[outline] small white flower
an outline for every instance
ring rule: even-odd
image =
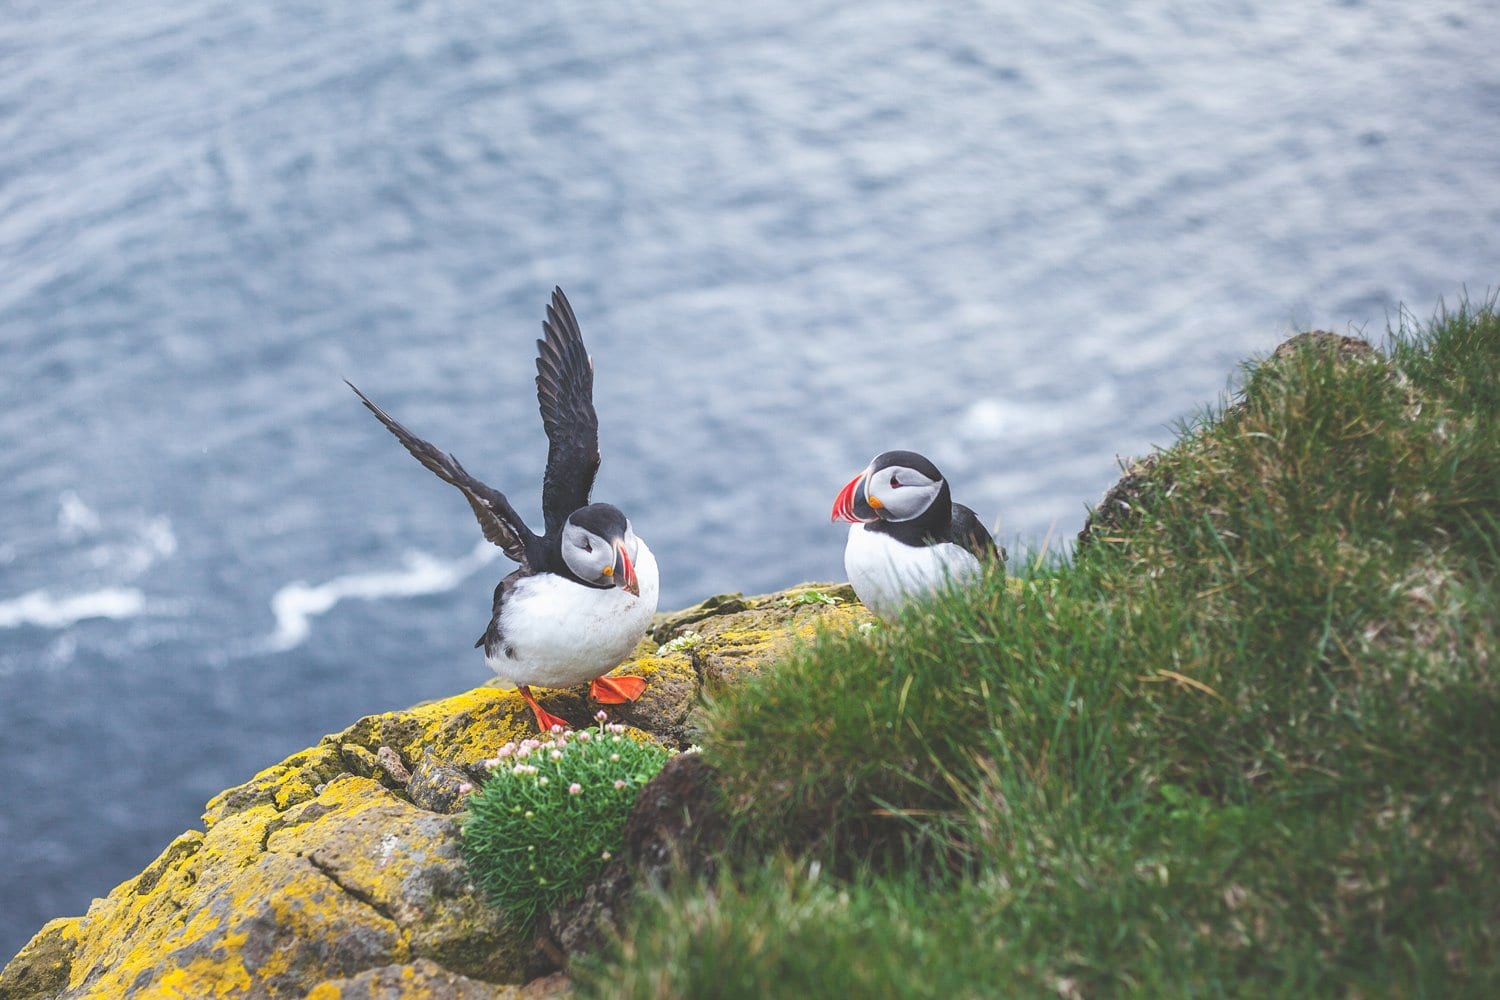
[[[621,758],[619,753],[612,753],[609,759],[612,762],[620,762]]]
[[[688,650],[694,647],[703,638],[700,634],[689,629],[681,635],[658,646],[656,656],[663,656],[673,652]]]
[[[555,749],[550,752],[549,756],[551,760],[556,761],[561,759],[563,755],[561,751]]]
[[[564,731],[564,727],[559,724],[554,724],[550,727],[550,731],[555,734],[559,734]]]
[[[497,751],[496,759],[503,759],[512,755],[517,748],[515,742],[508,742]]]
[[[570,785],[568,790],[570,795],[578,795],[582,793],[582,785],[576,782]]]
[[[594,717],[598,722],[603,723],[607,721],[608,717],[607,712],[601,709],[595,713]]]
[[[601,859],[607,861],[611,859],[612,855],[610,851],[604,850],[601,855]]]
[[[548,784],[549,780],[547,776],[543,775],[538,780],[538,784],[544,786]],[[533,771],[535,770],[533,767]]]
[[[615,743],[619,743],[623,741],[623,737],[619,735],[611,736],[611,742]]]
[[[582,742],[590,741],[591,735],[588,731],[582,731],[577,734],[577,739]]]
[[[617,779],[614,783],[614,788],[617,790],[623,790],[626,786],[626,781]]]
[[[471,783],[464,782],[458,785],[458,793],[461,795],[466,795],[473,791]]]

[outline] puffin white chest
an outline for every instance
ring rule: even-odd
[[[851,526],[845,552],[845,568],[850,582],[861,601],[877,615],[886,620],[894,619],[908,598],[928,593],[953,583],[960,583],[976,579],[983,571],[979,559],[959,545],[947,542],[924,546],[905,545],[882,532],[871,531],[862,523]]]
[[[569,687],[603,676],[629,656],[644,635],[658,606],[659,574],[655,558],[644,542],[639,542],[635,567],[640,593],[638,597],[618,588],[590,588],[549,573],[521,579],[502,607],[498,628],[504,640],[486,662],[496,674],[512,683],[548,687]]]

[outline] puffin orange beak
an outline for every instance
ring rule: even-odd
[[[620,588],[633,595],[638,597],[640,593],[639,582],[635,569],[622,543],[617,541],[614,545],[616,556],[614,565],[605,569],[604,574],[612,578],[616,587]]]
[[[862,472],[843,487],[836,499],[831,512],[831,520],[835,522],[841,521],[853,523],[865,522],[874,519],[857,516],[855,512],[855,503],[858,496],[859,489],[866,476],[866,472]]]

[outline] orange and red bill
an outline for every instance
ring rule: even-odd
[[[841,521],[853,523],[870,522],[878,518],[875,508],[866,493],[865,485],[869,472],[868,468],[852,479],[839,493],[832,508],[831,519],[836,522]]]

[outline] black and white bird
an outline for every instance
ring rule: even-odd
[[[845,551],[845,569],[851,584],[862,602],[882,619],[893,620],[907,600],[950,584],[976,580],[987,562],[1004,560],[1004,554],[972,510],[952,501],[949,486],[933,463],[917,452],[890,451],[880,454],[839,492],[832,510],[832,520],[852,522]]]
[[[591,696],[603,703],[619,703],[639,698],[647,683],[637,676],[602,677],[627,657],[641,640],[656,610],[660,585],[655,558],[618,507],[588,501],[600,461],[597,418],[592,399],[593,364],[585,349],[574,313],[560,288],[553,291],[538,349],[536,383],[540,410],[549,445],[542,494],[545,534],[533,533],[503,494],[468,474],[457,459],[414,435],[349,382],[363,403],[420,463],[464,494],[486,538],[521,566],[496,586],[490,625],[475,645],[484,649],[487,664],[502,678],[515,684],[544,732],[568,722],[543,710],[528,686],[567,687],[591,681]]]

